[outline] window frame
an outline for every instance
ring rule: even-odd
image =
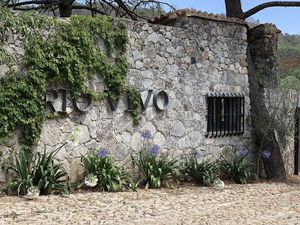
[[[218,137],[231,136],[236,136],[244,134],[245,126],[245,98],[243,94],[231,93],[221,94],[215,93],[206,94],[206,102],[207,110],[206,108],[207,130],[206,137],[214,138]]]

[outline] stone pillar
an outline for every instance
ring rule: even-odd
[[[297,93],[290,91],[278,89],[278,74],[277,51],[277,44],[279,31],[273,24],[261,24],[248,30],[248,37],[249,51],[252,58],[247,60],[252,62],[249,71],[250,97],[252,111],[252,122],[254,134],[256,141],[258,147],[260,145],[258,153],[266,149],[271,150],[271,155],[269,159],[263,159],[264,167],[266,174],[268,178],[276,178],[286,180],[287,176],[292,174],[293,170],[294,121],[295,109],[297,98]]]
[[[277,52],[278,35],[280,32],[275,25],[271,24],[262,24],[257,26],[250,29],[248,35],[248,40],[252,61],[256,74],[259,79],[259,82],[262,87],[273,87],[277,85],[278,79],[277,80],[278,75]]]

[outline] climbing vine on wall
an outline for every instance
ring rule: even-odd
[[[131,110],[129,112],[131,116],[133,119],[133,123],[136,127],[138,125],[141,119],[139,112],[138,114],[138,109],[140,106],[140,94],[136,89],[132,88],[128,88],[127,91],[131,106]]]
[[[38,141],[45,116],[44,101],[46,86],[59,84],[71,88],[71,97],[77,97],[82,94],[91,94],[95,99],[99,99],[99,95],[89,88],[87,81],[95,75],[101,76],[110,92],[111,97],[118,98],[124,89],[125,80],[128,68],[124,54],[128,40],[126,27],[121,23],[114,21],[108,17],[92,17],[74,16],[68,22],[49,17],[44,17],[27,13],[16,16],[6,9],[0,7],[0,65],[7,61],[11,58],[4,48],[5,44],[10,36],[17,36],[22,43],[25,51],[22,61],[23,70],[19,71],[12,69],[5,76],[0,79],[0,139],[6,138],[19,127],[21,129],[21,143],[30,146]]]

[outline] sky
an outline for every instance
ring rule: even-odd
[[[256,20],[257,19],[262,23],[272,23],[276,25],[283,33],[294,34],[300,34],[300,7],[291,7],[287,8],[281,7],[273,7],[271,8],[267,8],[255,14],[252,18]],[[205,11],[216,14],[225,13],[225,7],[224,0],[164,0],[173,5],[176,9],[187,8],[193,8],[198,10]],[[244,12],[251,8],[259,4],[269,2],[265,0],[242,0],[242,7]],[[287,0],[280,0],[285,1]]]

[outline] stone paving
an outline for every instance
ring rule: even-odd
[[[138,190],[138,192],[106,193],[92,192],[94,193],[82,193],[72,194],[68,197],[50,196],[43,196],[35,200],[28,200],[18,197],[0,197],[0,224],[86,224],[123,224],[121,225],[141,224],[145,225],[150,224],[226,224],[230,225],[237,224],[266,224],[270,225],[279,224],[300,224],[300,184],[268,183],[256,183],[258,184],[240,185],[232,184],[226,185],[225,189],[220,191],[205,187],[183,186],[173,189],[147,190]]]

